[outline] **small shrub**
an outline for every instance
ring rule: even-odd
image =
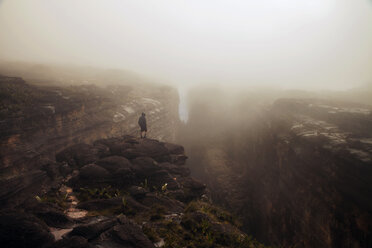
[[[108,187],[98,188],[80,188],[80,190],[77,195],[79,199],[79,200],[84,201],[94,199],[110,199],[114,197],[118,197],[122,195],[121,191],[115,188],[110,187],[112,186],[106,186]]]

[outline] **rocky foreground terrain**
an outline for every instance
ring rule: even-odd
[[[159,140],[174,141],[177,119],[177,92],[168,87],[156,85],[145,85],[139,84],[135,87],[130,85],[120,84],[99,87],[95,85],[55,86],[42,86],[30,85],[20,78],[0,76],[0,197],[2,205],[10,199],[16,200],[11,195],[29,194],[37,192],[32,183],[39,181],[37,170],[41,170],[40,159],[54,159],[56,153],[69,146],[79,143],[90,143],[100,138],[115,137],[127,134],[138,135],[138,128],[137,121],[141,112],[146,112],[149,125],[149,131],[148,136]],[[10,181],[19,181],[17,190],[6,188]]]
[[[214,133],[206,133],[204,143],[195,150],[188,150],[198,168],[204,168],[204,173],[199,169],[200,177],[204,178],[211,190],[213,199],[243,218],[243,230],[253,234],[261,242],[287,247],[372,247],[372,111],[370,106],[348,102],[316,99],[280,99],[269,107],[264,108],[251,104],[244,104],[245,109],[235,116],[224,112],[224,118],[238,120],[232,124],[219,119],[224,125]],[[204,121],[198,116],[194,123],[192,112],[189,124],[195,128]],[[203,112],[209,113],[208,104]],[[216,106],[211,105],[212,112]]]
[[[91,145],[82,143],[71,146],[56,154],[56,160],[38,161],[43,169],[34,172],[33,178],[37,179],[37,184],[45,190],[38,195],[24,196],[17,206],[4,204],[0,213],[0,242],[3,247],[140,247],[264,247],[240,230],[238,222],[227,212],[211,204],[205,184],[191,178],[189,169],[184,165],[186,158],[183,147],[175,144],[165,143],[150,139],[139,139],[128,135],[119,138],[101,139],[97,140]],[[9,181],[7,187],[16,189],[20,182]]]
[[[0,76],[0,247],[139,247],[265,247],[239,229],[240,223],[228,212],[217,207],[211,203],[206,185],[190,177],[190,170],[185,165],[186,157],[182,146],[164,142],[174,140],[177,126],[177,94],[170,87],[144,84],[130,85],[117,84],[100,87],[93,85],[53,86],[28,84],[22,78]],[[146,112],[149,125],[148,136],[155,139],[138,139],[137,119],[141,112]]]

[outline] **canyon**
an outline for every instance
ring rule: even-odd
[[[290,94],[244,92],[232,93],[216,89],[197,89],[181,96],[184,105],[180,119],[178,106],[180,99],[177,90],[169,86],[144,83],[82,84],[32,84],[18,77],[0,76],[1,103],[0,122],[0,172],[1,176],[0,191],[1,209],[17,208],[21,209],[43,203],[35,202],[35,195],[44,201],[50,192],[58,192],[65,183],[78,195],[80,188],[110,187],[125,189],[134,200],[130,200],[133,208],[148,204],[154,198],[163,205],[175,207],[178,211],[167,211],[164,215],[181,223],[187,222],[179,214],[186,214],[186,206],[192,200],[207,199],[202,208],[210,209],[209,205],[223,206],[242,222],[241,231],[232,226],[215,228],[233,230],[233,234],[248,233],[262,243],[282,247],[372,247],[372,199],[372,110],[368,102],[356,103],[344,97],[326,99],[305,94],[295,97]],[[99,234],[107,233],[98,239],[78,234],[79,238],[67,236],[55,246],[61,246],[76,242],[98,244],[115,242],[105,235],[124,237],[118,229],[129,228],[132,224],[126,218],[112,217],[97,220],[101,225],[112,224],[116,229],[103,228]],[[148,141],[140,140],[137,120],[141,112],[146,112],[149,125]],[[124,164],[122,176],[130,176],[128,185],[121,185],[111,173],[112,165]],[[123,205],[121,198],[98,203],[106,206]],[[80,207],[92,212],[98,206],[89,202],[85,204],[81,203]],[[167,182],[167,200],[160,189]],[[164,234],[155,232],[155,240],[159,242]],[[140,239],[151,247],[147,234]],[[159,163],[160,169],[152,171],[150,166]],[[157,228],[156,224],[150,221],[149,231]],[[91,225],[93,220],[88,218],[82,225]],[[187,152],[177,145],[171,145],[167,142],[182,144]],[[193,177],[206,184],[207,189],[199,182],[188,178]],[[215,217],[204,217],[213,222],[216,227]],[[114,162],[104,160],[118,155]],[[50,244],[50,235],[45,235],[46,243]],[[184,178],[175,184],[173,178]],[[147,183],[157,188],[149,190]],[[78,228],[76,224],[65,229]],[[139,157],[151,157],[142,161]],[[15,217],[8,214],[5,219]],[[257,241],[254,247],[261,247]]]
[[[242,218],[243,222],[243,229],[254,236],[260,241],[268,244],[286,247],[370,247],[372,243],[371,228],[372,160],[372,119],[371,106],[337,99],[303,98],[265,98],[257,94],[246,94],[244,98],[234,97],[223,91],[208,89],[194,91],[191,97],[189,121],[183,131],[184,135],[181,139],[190,157],[189,164],[196,177],[206,182],[211,191],[214,200]],[[197,130],[201,132],[197,138],[191,134]]]

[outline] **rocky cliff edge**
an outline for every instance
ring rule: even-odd
[[[206,186],[202,183],[191,178],[189,169],[184,165],[187,158],[182,146],[150,139],[139,139],[128,135],[118,138],[102,139],[95,141],[92,145],[78,144],[65,149],[56,155],[56,161],[41,161],[43,170],[34,171],[24,182],[8,182],[7,188],[25,187],[27,180],[32,180],[44,185],[44,192],[14,196],[8,199],[18,198],[18,204],[4,204],[0,214],[0,242],[7,247],[166,247],[264,247],[241,231],[237,220],[227,212],[215,206],[210,202]]]

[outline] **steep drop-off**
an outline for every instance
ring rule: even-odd
[[[183,127],[185,135],[179,139],[185,146],[190,156],[192,173],[206,182],[212,193],[212,198],[243,218],[244,229],[265,243],[287,247],[371,247],[372,243],[371,213],[372,209],[371,197],[372,193],[372,121],[371,108],[365,105],[336,101],[313,99],[283,99],[270,104],[261,105],[254,102],[257,96],[251,95],[231,103],[224,94],[218,92],[209,98],[207,93],[191,102],[189,123]],[[201,134],[197,136],[193,135],[194,130],[201,130]]]
[[[238,228],[238,223],[230,213],[213,205],[210,201],[204,184],[191,178],[189,169],[184,165],[186,157],[182,146],[150,139],[141,139],[130,136],[125,136],[118,138],[102,139],[95,141],[93,145],[79,144],[67,148],[56,155],[56,161],[50,161],[46,171],[47,177],[53,181],[53,188],[37,196],[28,195],[21,206],[0,209],[0,243],[6,247],[24,247],[57,248],[61,247],[88,248],[99,247],[116,248],[191,247],[189,248],[238,247],[265,248],[264,246],[253,239]]]
[[[30,85],[20,78],[0,76],[0,126],[0,156],[0,244],[6,247],[111,247],[194,247],[265,247],[239,229],[240,224],[229,212],[212,205],[205,184],[191,178],[189,169],[184,165],[187,158],[182,146],[164,142],[174,140],[178,119],[177,110],[178,96],[171,87],[152,85],[118,85],[99,87],[95,85],[51,86]],[[137,118],[141,112],[147,112],[148,136],[156,139],[140,139],[127,134],[138,135]]]

